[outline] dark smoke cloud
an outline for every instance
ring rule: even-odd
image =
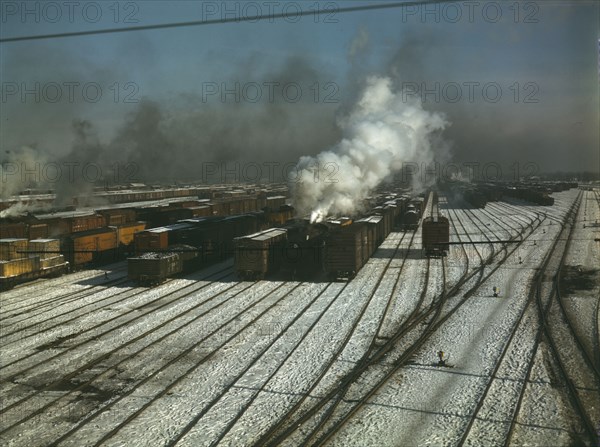
[[[223,102],[219,95],[203,98],[201,90],[178,92],[167,98],[149,95],[136,104],[125,107],[121,104],[83,104],[79,101],[52,104],[15,101],[9,104],[8,115],[11,121],[10,136],[2,139],[2,149],[17,154],[18,141],[33,148],[21,154],[32,162],[56,162],[76,167],[74,177],[63,175],[58,182],[46,185],[57,189],[57,205],[71,204],[71,196],[91,193],[94,186],[112,184],[115,180],[151,183],[202,180],[203,165],[227,163],[227,168],[246,163],[294,163],[301,155],[314,154],[338,141],[340,134],[336,121],[337,108],[344,99],[344,93],[336,79],[322,68],[302,57],[296,56],[276,65],[264,55],[252,54],[229,73],[215,78],[218,83],[224,82],[230,87],[236,83],[255,82],[265,88],[261,101],[253,102],[228,96]],[[76,60],[62,52],[52,53],[40,46],[36,51],[26,54],[11,53],[11,76],[21,82],[58,82],[91,80],[109,85],[116,80],[129,79],[117,71],[108,70],[86,60]],[[303,89],[298,101],[287,101],[278,89],[271,102],[263,83],[275,83],[280,86],[295,83]],[[31,67],[37,67],[56,57],[61,68],[44,70],[44,78],[31,74]],[[81,167],[93,164],[103,174],[95,183],[81,175]],[[337,90],[332,102],[324,102],[323,85],[334,83]],[[10,189],[11,194],[32,185],[17,182]],[[320,85],[320,97],[316,99],[311,86]],[[121,117],[121,121],[110,133],[105,129]],[[218,181],[220,173],[206,180]],[[273,172],[279,178],[283,170]]]
[[[93,163],[101,167],[102,172],[109,173],[106,180],[111,181],[114,165],[134,167],[135,177],[127,179],[150,183],[182,181],[186,179],[218,182],[224,169],[235,170],[235,164],[241,167],[248,163],[278,163],[282,165],[296,161],[301,155],[314,154],[339,140],[340,132],[336,122],[337,103],[317,103],[309,87],[317,82],[323,85],[331,80],[303,59],[296,57],[290,59],[279,69],[267,73],[227,79],[228,85],[250,79],[258,83],[275,82],[281,85],[296,83],[303,88],[303,94],[297,102],[286,101],[279,95],[270,102],[266,96],[256,103],[215,98],[204,98],[197,92],[181,93],[173,98],[162,102],[145,99],[129,114],[112,139],[103,145],[91,122],[76,119],[73,124],[74,142],[71,150],[62,161],[83,165]],[[65,181],[56,189],[66,199],[75,192],[89,191],[91,186]],[[202,179],[203,169],[218,164],[218,174]],[[281,180],[282,169],[274,168],[275,180]],[[244,181],[243,175],[230,175],[226,179]],[[264,168],[264,180],[269,175],[268,170]],[[336,101],[342,101],[339,93]]]

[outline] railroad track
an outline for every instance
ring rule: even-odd
[[[88,270],[80,270],[66,273],[63,275],[55,277],[44,277],[18,284],[4,293],[13,302],[19,302],[24,298],[38,297],[38,290],[35,289],[42,283],[49,288],[56,289],[60,292],[60,287],[65,284],[72,284],[74,279],[82,281],[86,281],[103,278],[103,271],[94,274],[92,270],[98,270],[102,269],[107,270],[112,273],[127,271],[127,267],[125,261],[120,261],[115,263]]]
[[[527,330],[534,323],[537,310],[535,297],[539,296],[539,288],[532,288],[523,307],[519,313],[518,318],[513,326],[508,338],[497,360],[484,389],[479,398],[458,444],[462,445],[469,444],[474,439],[476,444],[481,438],[481,433],[472,433],[473,426],[476,421],[488,424],[492,413],[494,419],[501,423],[502,411],[506,411],[506,404],[501,400],[505,400],[516,383],[513,378],[509,383],[495,387],[495,393],[502,392],[502,399],[494,398],[486,400],[492,392],[492,387],[505,380],[499,373],[500,369],[505,369],[504,374],[514,374],[519,369],[513,364],[508,366],[503,362],[509,351],[512,357],[518,358],[518,350],[527,350],[527,347],[517,335],[526,336]],[[531,362],[528,366],[525,374],[528,379],[533,362],[533,356],[540,340],[535,339],[529,355]],[[515,409],[520,407],[526,380],[517,392]],[[557,238],[548,253],[546,260],[550,257],[559,238]],[[576,201],[564,218],[567,219],[577,205]],[[503,405],[495,405],[492,411],[490,402],[499,402]],[[508,445],[510,434],[505,437],[505,441]],[[513,414],[513,421],[516,416],[518,409]],[[496,440],[488,439],[493,444]],[[541,282],[542,271],[539,276]],[[525,318],[528,323],[523,323]],[[486,405],[485,410],[481,409]]]
[[[586,437],[593,444],[597,441],[595,429],[586,412],[573,382],[570,378],[563,361],[560,357],[558,346],[552,336],[548,319],[549,311],[551,307],[559,289],[559,273],[565,259],[572,232],[572,226],[569,222],[580,205],[580,195],[566,216],[559,234],[545,258],[534,280],[535,285],[531,290],[529,299],[537,305],[538,327],[534,345],[533,354],[530,358],[521,390],[519,394],[505,439],[504,445],[508,446],[512,440],[522,406],[527,384],[530,380],[536,354],[541,345],[541,341],[544,340],[552,354],[554,360],[566,385],[568,398],[583,422]],[[548,276],[548,270],[553,278],[550,285],[545,284],[544,278]]]
[[[96,293],[97,289],[102,290],[107,286],[112,286],[123,283],[128,280],[124,277],[110,280],[83,288],[79,290],[62,294],[40,302],[39,290],[33,293],[30,298],[20,296],[8,302],[2,301],[3,312],[2,319],[10,318],[41,309],[53,308],[54,306],[67,298],[72,298],[68,302],[75,301],[83,297]],[[12,313],[4,315],[6,311],[12,311]]]
[[[361,309],[353,324],[334,354],[330,358],[331,360],[322,367],[312,385],[309,389],[303,392],[301,397],[287,413],[287,417],[297,411],[305,400],[314,390],[326,374],[333,366],[350,341],[353,335],[357,324],[363,317],[375,295],[393,260],[395,259],[405,237],[407,233],[404,233],[395,248],[393,255],[389,258],[383,271],[379,276],[371,294]],[[266,379],[261,387],[256,391],[248,402],[240,408],[234,417],[220,433],[212,443],[213,445],[223,439],[236,422],[241,418],[244,413],[265,388],[266,384],[270,381],[298,347],[304,338],[294,346],[294,347],[273,373]],[[173,445],[187,434],[193,427],[206,413],[204,410],[201,414],[197,415],[175,439],[172,439],[168,445]],[[416,233],[412,233],[404,259],[407,257]],[[390,294],[386,308],[386,312],[389,306],[389,302],[393,294]],[[385,312],[384,312],[378,326],[381,326]],[[236,380],[241,379],[241,374]],[[312,327],[304,335],[309,333]],[[212,405],[217,402],[211,402]],[[342,293],[343,289],[339,292]]]
[[[57,445],[69,438],[92,421],[113,408],[127,397],[171,367],[192,354],[200,346],[212,337],[216,336],[222,330],[233,323],[243,314],[264,301],[287,284],[282,282],[281,284],[242,311],[232,316],[204,337],[185,349],[160,367],[135,384],[128,390],[120,394],[118,398],[112,400],[92,414],[88,414],[72,428],[53,441],[50,445]],[[150,399],[110,430],[102,435],[95,445],[99,445],[109,439],[125,426],[158,400],[171,392],[189,373],[210,361],[223,347],[249,328],[297,289],[303,283],[299,283],[269,304],[247,323],[227,337],[214,348],[204,355],[200,360],[195,362],[189,367],[176,379]],[[325,287],[307,306],[308,307],[318,299],[326,289]],[[165,337],[181,330],[181,326],[168,333]],[[238,296],[241,291],[232,297]]]
[[[513,340],[520,331],[524,319],[534,304],[533,294],[529,293],[526,301],[519,313],[506,341],[503,346],[497,359],[495,360],[494,367],[489,375],[489,379],[486,384],[478,399],[460,438],[457,444],[462,446],[468,444],[469,437],[472,433],[473,424],[478,420],[486,420],[485,416],[479,416],[488,396],[491,392],[492,388],[495,384],[495,380],[503,380],[498,373],[504,365],[503,363],[506,356],[511,350]]]
[[[376,361],[377,345],[377,340],[384,340],[388,338],[383,336],[383,323],[388,315],[389,305],[400,280],[402,271],[406,262],[408,251],[407,251],[399,271],[388,301],[387,305],[378,321],[377,328],[372,338],[368,348],[357,362],[355,366],[342,380],[343,386],[338,387],[337,394],[327,409],[321,417],[317,424],[305,438],[303,444],[308,443],[319,431],[323,426],[332,416],[334,412],[341,402],[345,400],[345,397],[351,386],[360,375],[353,372],[358,371],[368,366]],[[413,310],[405,320],[398,325],[406,324],[413,320],[418,313],[424,303],[427,292],[430,272],[430,260],[428,257],[424,279],[424,283],[417,303]],[[411,246],[416,232],[414,232],[410,242],[409,247]]]
[[[69,352],[108,334],[113,330],[119,328],[125,328],[130,324],[144,317],[154,310],[163,309],[190,295],[209,286],[210,282],[198,288],[194,289],[195,284],[189,284],[183,287],[171,291],[137,307],[134,307],[125,312],[86,328],[70,334],[56,342],[62,343],[93,331],[131,314],[134,317],[121,323],[98,334],[94,334],[89,338],[57,354],[43,359],[38,363],[31,362],[33,356],[29,355],[26,358],[33,364],[7,376],[1,376],[0,379],[11,381],[16,379],[17,377],[42,364],[60,357]],[[228,267],[207,276],[204,280],[210,279],[214,276],[221,275],[213,279],[216,281],[230,277],[232,272],[231,267]],[[182,296],[176,297],[169,301],[161,303],[165,298],[190,288],[190,291]],[[0,369],[0,371],[4,370],[25,359],[20,358],[11,362],[4,363]],[[157,305],[152,309],[146,308]],[[220,273],[230,270],[225,274]],[[43,356],[39,352],[37,355]]]
[[[560,314],[559,318],[568,328],[569,335],[573,340],[582,354],[585,362],[592,372],[596,380],[596,384],[600,389],[600,365],[594,360],[594,350],[590,353],[585,347],[585,343],[583,342],[566,310],[563,298],[561,294],[560,280],[562,276],[562,272],[571,243],[573,231],[572,230],[577,223],[577,210],[573,211],[573,220],[571,224],[571,230],[569,234],[561,261],[555,279],[556,284],[555,289],[556,301],[560,310]],[[552,329],[552,324],[547,328],[550,332]],[[580,194],[580,204],[582,199]],[[597,324],[594,326],[597,328]]]
[[[148,311],[99,334],[95,334],[89,338],[78,343],[56,354],[44,359],[38,363],[34,363],[22,369],[3,376],[2,381],[6,383],[13,382],[26,373],[50,361],[58,359],[75,350],[83,346],[94,342],[99,338],[103,336],[108,335],[113,331],[127,326],[133,321],[142,317],[152,311],[168,306],[174,302],[191,295],[211,285],[207,283],[197,288],[193,288],[185,294],[174,299],[166,303],[160,304]],[[134,342],[148,334],[145,331],[142,335],[138,336],[121,346],[100,356],[78,368],[73,372],[66,376],[67,379],[86,369],[90,368],[95,364],[115,353],[118,349]],[[90,328],[71,335],[69,338],[73,338],[100,327],[127,314],[132,313],[138,314],[140,309],[134,308],[124,314],[121,314],[109,320],[104,321]],[[193,284],[174,290],[156,299],[144,304],[142,308],[157,302],[167,296],[172,295],[192,287]],[[9,410],[14,406],[23,402],[30,397],[28,396],[16,402],[5,404],[2,414]],[[65,379],[64,377],[57,381],[51,382],[42,387],[42,390],[50,389]],[[12,362],[3,364],[2,369],[6,369],[22,360],[18,359]],[[218,275],[224,271],[232,269],[229,267],[209,275],[206,279]],[[224,275],[220,275],[216,280],[225,278],[230,276],[231,272]],[[237,285],[235,284],[226,288],[224,292]],[[199,303],[204,304],[209,301]],[[164,323],[165,324],[173,318]]]
[[[106,292],[110,293],[111,289],[105,288],[103,290],[79,296],[66,302],[61,303],[54,307],[49,316],[47,312],[42,312],[15,322],[11,322],[4,328],[9,330],[15,326],[19,327],[11,332],[2,332],[2,340],[14,334],[20,334],[13,343],[17,341],[22,342],[25,338],[37,337],[54,329],[65,328],[67,324],[76,322],[84,319],[94,313],[128,301],[137,296],[145,294],[149,289],[146,287],[131,287],[117,293],[110,294],[102,298],[89,302],[91,300],[84,301],[80,307],[71,307],[66,311],[59,313],[54,312],[59,308],[73,302],[81,301],[92,296]],[[160,285],[160,287],[166,286],[175,279],[169,279]],[[49,343],[58,344],[65,337],[58,337],[60,338]],[[49,325],[50,322],[59,318],[63,318],[54,325]],[[65,321],[64,317],[70,314],[77,314]],[[27,330],[32,328],[38,329],[36,331],[25,334]],[[34,321],[27,324],[25,322],[33,319],[38,316],[38,321]],[[4,347],[8,346],[11,342],[1,344]],[[89,307],[88,311],[81,313],[80,312]]]
[[[3,332],[2,337],[3,340],[14,334],[20,334],[19,341],[29,337],[36,336],[53,329],[75,321],[102,309],[125,301],[135,296],[146,292],[147,288],[131,288],[106,296],[90,302],[86,302],[81,306],[57,313],[53,312],[49,315],[44,312],[15,322],[11,322],[3,328],[9,332]],[[92,309],[68,319],[63,319],[53,325],[47,324],[54,320],[71,314],[80,312],[88,307]],[[111,292],[106,289],[101,291],[96,292],[79,297],[72,301],[78,301],[92,297],[103,292]],[[58,309],[69,304],[69,302],[58,304],[54,310]],[[33,328],[39,331],[27,333],[24,337],[23,335],[27,330]],[[1,346],[6,347],[12,342],[7,343],[3,342]],[[115,298],[125,295],[120,299]]]
[[[190,309],[167,320],[111,351],[96,358],[77,369],[62,377],[57,381],[50,383],[33,395],[7,406],[3,413],[3,423],[11,416],[6,414],[11,410],[31,399],[38,396],[40,392],[61,389],[81,375],[94,370],[95,365],[108,362],[114,355],[116,363],[109,365],[104,364],[105,369],[99,373],[95,373],[91,378],[82,381],[75,386],[69,387],[69,391],[56,399],[49,401],[42,399],[43,404],[37,407],[36,411],[29,413],[27,417],[16,420],[7,427],[3,427],[2,434],[31,420],[37,416],[46,414],[46,410],[60,402],[69,398],[76,400],[77,394],[84,390],[93,388],[93,384],[102,378],[119,372],[125,364],[140,354],[150,350],[169,337],[188,327],[192,326],[203,317],[214,311],[227,303],[231,303],[235,298],[254,285],[254,283],[242,284],[240,290],[232,291],[234,285],[210,296],[207,300],[203,300]],[[118,356],[118,352],[137,341],[146,337],[173,322],[183,318],[183,323],[161,335],[150,343],[125,356]],[[228,294],[228,292],[232,292],[219,303],[194,315],[192,311],[199,309],[222,295]],[[180,359],[185,354],[181,353],[169,362],[163,368],[144,378],[143,381],[148,381],[166,367]],[[257,305],[283,285],[283,283],[268,293],[261,299],[253,303],[249,308]],[[111,406],[135,389],[130,385],[131,389],[108,404]],[[194,347],[216,333],[224,324],[202,338]],[[237,313],[227,324],[239,316]],[[63,409],[68,406],[71,402],[67,402]],[[188,296],[196,291],[188,292]],[[191,314],[189,319],[186,314]]]
[[[397,359],[393,361],[393,366],[384,376],[377,381],[375,386],[368,391],[364,396],[357,400],[355,406],[325,432],[314,445],[322,445],[332,438],[335,433],[361,408],[366,404],[369,400],[389,379],[395,375],[397,371],[409,361],[413,354],[417,352],[423,345],[429,337],[429,335],[434,333],[466,300],[481,284],[479,280],[467,293],[465,298],[443,316],[441,316],[442,305],[446,300],[441,300],[434,310],[435,314],[427,326],[427,330]],[[461,286],[460,282],[451,289],[443,292],[444,298],[452,296]],[[478,269],[483,269],[485,264],[481,263]],[[483,283],[491,274],[492,272],[484,278]],[[465,284],[467,278],[462,278]],[[371,381],[364,381],[368,383]]]

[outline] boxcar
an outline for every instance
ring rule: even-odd
[[[286,204],[286,197],[284,196],[272,196],[266,198],[266,207],[272,210],[276,210],[280,208],[282,206]]]
[[[344,278],[350,279],[354,277],[366,262],[369,258],[368,249],[368,233],[366,225],[357,222],[351,225],[341,227],[330,231],[326,242],[325,253],[325,271],[331,279]]]
[[[106,221],[106,225],[110,226],[126,224],[127,223],[134,222],[136,219],[136,213],[134,209],[128,208],[110,208],[108,209],[100,209],[96,211],[100,214],[103,215]]]
[[[113,226],[116,228],[118,241],[120,246],[124,247],[128,247],[134,243],[135,234],[145,230],[146,225],[145,222],[132,222],[116,225]]]
[[[378,239],[378,233],[377,229],[378,223],[371,220],[372,218],[382,220],[382,216],[370,216],[356,221],[357,224],[363,224],[366,226],[367,236],[367,243],[363,248],[366,252],[369,257],[373,254],[379,244],[377,243]]]
[[[293,218],[294,212],[294,208],[288,205],[283,205],[277,210],[272,210],[268,209],[265,213],[265,217],[267,221],[272,225],[277,225],[281,226],[285,225],[287,221]]]
[[[446,256],[449,246],[449,222],[447,218],[443,216],[439,216],[435,217],[427,217],[423,220],[422,229],[422,244],[426,254],[426,256]]]
[[[278,228],[275,228],[234,239],[234,263],[235,269],[239,276],[246,279],[264,278],[268,274],[277,270],[280,265],[281,248],[287,236],[287,230]]]
[[[116,260],[118,247],[117,232],[115,228],[103,228],[100,229],[70,234],[62,239],[61,250],[67,257],[73,268],[78,268],[90,263],[108,262]]]

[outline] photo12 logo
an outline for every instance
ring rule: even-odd
[[[272,103],[276,102],[293,103],[299,102],[303,97],[313,103],[339,103],[339,86],[334,81],[322,82],[317,81],[310,83],[290,82],[282,83],[274,81],[254,82],[215,82],[202,82],[201,87],[202,102],[216,101],[224,103],[239,103],[243,102],[252,103],[265,102]]]
[[[401,20],[403,24],[409,21],[419,21],[423,23],[457,23],[462,22],[473,23],[477,21],[488,23],[496,23],[505,18],[516,23],[539,23],[540,7],[536,2],[526,2],[514,1],[510,2],[490,1],[457,1],[444,3],[428,2],[417,4],[410,4],[410,2],[405,6],[401,6]]]
[[[95,163],[63,162],[33,163],[19,162],[5,162],[0,165],[0,179],[2,183],[17,180],[24,183],[29,182],[48,184],[63,182],[72,184],[79,183],[95,183],[99,181],[109,181],[117,183],[135,182],[139,167],[136,163],[130,162],[122,164],[114,163],[108,166]]]
[[[507,166],[496,162],[487,162],[483,163],[477,162],[447,163],[432,162],[428,163],[405,162],[394,174],[394,181],[409,182],[416,180],[424,184],[429,184],[438,181],[450,183],[454,183],[480,181],[489,181],[493,182],[502,181],[518,181],[523,177],[528,177],[538,175],[540,168],[535,162],[527,162],[523,163],[517,162],[511,164]]]
[[[299,2],[289,1],[285,2],[269,1],[260,2],[250,1],[223,1],[219,2],[209,1],[202,1],[202,20],[208,22],[216,21],[249,22],[267,21],[272,24],[277,18],[289,23],[298,23],[304,16],[315,23],[339,23],[336,15],[340,8],[336,2]]]
[[[539,95],[540,87],[536,82],[528,81],[521,82],[517,81],[505,84],[494,81],[483,82],[475,81],[456,82],[402,82],[401,87],[402,102],[406,102],[418,97],[422,103],[432,102],[437,103],[453,103],[464,102],[473,103],[477,102],[498,103],[505,96],[515,103],[539,103]]]
[[[103,19],[115,23],[134,24],[138,23],[139,6],[137,2],[122,2],[118,1],[108,2],[50,1],[1,1],[0,6],[1,23],[6,23],[10,21],[17,21],[24,24],[38,23],[74,23],[78,22],[97,23]]]
[[[105,85],[92,81],[88,82],[68,81],[59,82],[49,81],[47,82],[2,82],[0,97],[3,104],[11,102],[34,103],[38,104],[43,103],[75,103],[79,102],[92,103],[98,103],[105,94],[115,103],[136,103],[140,102],[139,93],[139,86],[134,82],[115,82]]]

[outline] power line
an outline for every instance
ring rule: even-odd
[[[266,19],[273,20],[277,18],[285,18],[287,19],[312,15],[332,14],[388,9],[415,6],[429,4],[457,3],[457,0],[421,0],[419,1],[397,2],[392,3],[368,5],[337,8],[328,8],[312,10],[276,13],[265,15],[213,19],[164,24],[144,25],[128,27],[69,32],[50,34],[27,36],[0,38],[0,43],[4,43],[33,40],[58,38],[104,34],[174,28],[246,22],[258,22]]]

